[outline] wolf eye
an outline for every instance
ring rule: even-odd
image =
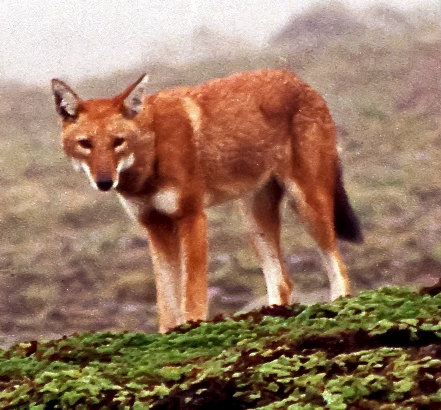
[[[122,137],[115,137],[115,139],[113,141],[113,148],[117,148],[121,146],[125,143],[125,139]]]
[[[88,139],[80,139],[78,142],[81,148],[87,149],[89,150],[93,148],[93,146],[92,142]]]

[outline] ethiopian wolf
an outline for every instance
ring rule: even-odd
[[[283,262],[280,244],[280,204],[284,195],[321,250],[329,278],[332,299],[349,294],[350,285],[346,270],[337,246],[337,238],[360,243],[362,236],[358,221],[349,203],[344,187],[336,143],[335,127],[324,99],[292,73],[280,70],[261,70],[239,73],[198,85],[165,90],[149,96],[145,93],[146,76],[142,77],[115,98],[83,100],[64,82],[54,79],[52,83],[56,106],[62,125],[61,139],[64,150],[76,167],[85,170],[93,187],[103,191],[115,190],[126,208],[146,229],[156,278],[160,331],[165,331],[188,320],[205,319],[207,314],[207,223],[204,208],[230,200],[239,199],[245,226],[259,258],[266,281],[269,305],[290,303],[292,285]]]

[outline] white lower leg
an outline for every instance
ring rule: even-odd
[[[338,297],[345,296],[349,295],[350,291],[349,280],[346,272],[346,268],[344,264],[338,251],[328,251],[330,252],[323,251],[322,255],[324,259],[327,272],[330,284],[330,296],[331,300],[337,299]]]
[[[154,247],[150,241],[150,250],[154,269],[157,294],[157,302],[159,317],[159,331],[163,333],[172,328],[184,322],[181,308],[181,303],[180,288],[181,290],[179,266],[174,266],[159,252]]]
[[[257,254],[263,271],[266,283],[268,298],[268,304],[271,305],[275,304],[279,305],[291,302],[292,284],[286,273],[281,257],[280,250],[271,238],[272,233],[265,232],[257,223],[252,215],[243,207],[242,210],[242,216],[244,223]]]
[[[280,260],[277,256],[277,251],[273,250],[263,241],[255,240],[256,248],[260,246],[259,253],[259,259],[260,259],[266,283],[268,298],[268,304],[271,305],[275,304],[279,305],[290,302],[291,296],[291,286],[286,280],[283,267]],[[289,293],[288,300],[287,299],[286,293]]]

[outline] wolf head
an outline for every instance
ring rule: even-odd
[[[57,79],[52,80],[52,88],[57,112],[61,120],[63,130],[61,134],[62,144],[65,152],[71,159],[76,169],[81,169],[85,171],[93,187],[103,191],[107,191],[118,186],[121,172],[130,168],[137,162],[136,146],[141,138],[145,138],[149,136],[145,129],[145,116],[149,114],[144,112],[143,97],[148,78],[145,74],[115,98],[83,100],[65,83]],[[144,114],[144,121],[138,119]]]

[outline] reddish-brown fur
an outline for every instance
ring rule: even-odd
[[[145,95],[143,77],[116,98],[83,101],[64,83],[53,79],[53,88],[57,109],[63,124],[62,140],[65,153],[87,172],[92,184],[102,190],[115,189],[128,209],[147,230],[157,285],[160,330],[164,331],[187,320],[205,319],[207,312],[207,251],[205,207],[232,199],[240,199],[246,227],[260,259],[267,283],[270,303],[289,303],[292,289],[291,282],[283,265],[280,244],[280,202],[285,195],[321,249],[327,267],[333,298],[349,293],[349,281],[335,241],[339,235],[348,240],[361,241],[361,233],[343,187],[335,137],[335,127],[326,104],[321,96],[291,73],[279,70],[262,70],[241,73],[195,86],[165,90],[153,95]]]

